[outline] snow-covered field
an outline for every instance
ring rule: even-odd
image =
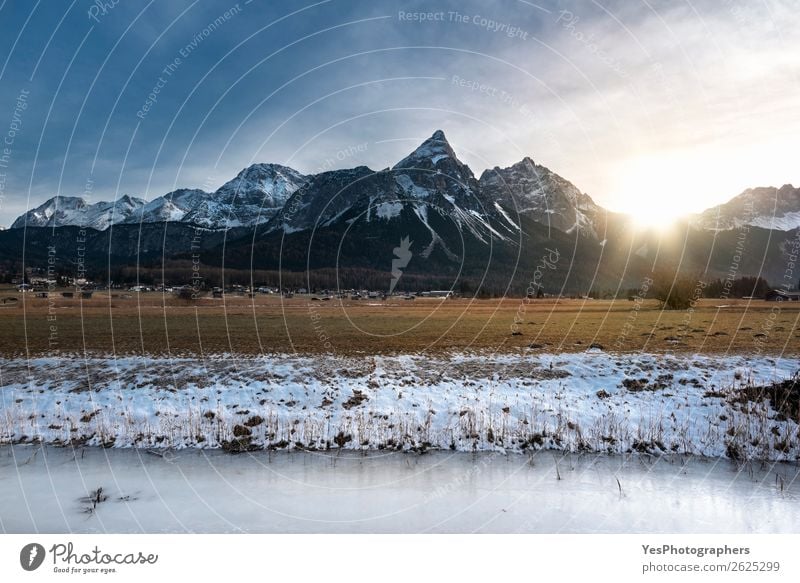
[[[0,446],[0,532],[312,532],[381,532],[638,533],[767,533],[800,532],[800,487],[797,464],[734,463],[727,460],[680,456],[569,454],[542,451],[524,455],[493,453],[432,452],[426,455],[392,452],[257,452],[232,456],[218,450],[159,451],[163,457],[137,449],[59,448],[32,446]]]
[[[744,386],[766,384],[792,377],[800,368],[798,359],[634,355],[589,351],[581,354],[517,355],[456,354],[436,359],[417,355],[357,358],[283,355],[243,358],[227,355],[199,358],[58,357],[27,360],[0,360],[0,439],[5,443],[83,444],[142,448],[311,449],[521,451],[550,448],[568,451],[678,453],[770,460],[796,460],[800,454],[797,419],[777,413],[768,400],[741,400],[739,391]]]

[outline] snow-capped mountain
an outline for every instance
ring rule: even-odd
[[[212,193],[196,189],[180,189],[146,203],[141,211],[124,222],[183,222],[211,229],[221,229],[266,223],[280,210],[288,199],[308,178],[291,168],[275,164],[254,164],[244,169],[234,178]]]
[[[265,223],[274,216],[290,196],[308,179],[291,168],[275,164],[256,164],[242,170],[236,177],[212,193],[197,189],[180,189],[148,201],[126,195],[113,202],[101,202],[90,204],[80,197],[56,196],[21,216],[12,224],[12,228],[24,227],[81,226],[103,230],[114,224],[126,224],[162,222],[184,222],[212,229],[220,229]]]
[[[351,231],[367,238],[378,235],[374,231],[389,222],[406,233],[416,233],[420,254],[426,258],[438,247],[447,257],[456,258],[462,250],[453,248],[461,245],[460,236],[454,237],[454,229],[486,244],[492,237],[509,241],[518,227],[481,196],[480,187],[471,170],[458,159],[443,133],[440,129],[392,168],[377,172],[365,167],[327,172],[315,176],[291,197],[282,210],[268,226],[267,230],[289,233],[346,224]]]
[[[746,225],[775,230],[786,231],[800,227],[800,189],[788,184],[779,188],[773,187],[760,187],[748,189],[728,202],[708,209],[693,218],[694,225],[704,229],[721,231],[734,229]]]
[[[276,164],[254,164],[244,169],[232,180],[225,184],[206,200],[204,205],[187,214],[185,221],[201,224],[205,221],[207,226],[246,226],[267,222],[282,208],[291,195],[309,179],[292,168]]]
[[[180,189],[149,201],[136,213],[127,218],[124,222],[128,223],[173,222],[183,221],[187,214],[202,203],[211,194],[197,189]]]
[[[83,198],[67,196],[55,196],[39,206],[18,217],[10,228],[37,227],[57,227],[71,225],[103,230],[114,224],[124,222],[133,216],[145,205],[145,200],[125,195],[112,202],[99,202],[92,204],[87,204]]]
[[[489,199],[501,205],[511,216],[524,215],[539,223],[570,233],[577,231],[583,234],[596,237],[595,222],[599,214],[604,211],[587,195],[583,193],[570,182],[543,166],[535,164],[531,158],[527,157],[508,168],[496,167],[483,173],[479,182],[481,190]]]

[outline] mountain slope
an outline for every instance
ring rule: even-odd
[[[480,178],[480,188],[487,198],[503,206],[505,210],[513,215],[524,215],[539,223],[570,233],[575,231],[596,238],[598,234],[594,223],[604,211],[587,195],[583,193],[570,182],[543,166],[535,164],[531,158],[527,157],[508,168],[496,167],[483,173]]]
[[[781,231],[787,231],[800,227],[800,189],[788,184],[779,188],[773,187],[763,187],[751,188],[723,204],[708,209],[693,218],[694,224],[700,228],[711,230],[731,230],[745,225]]]
[[[294,192],[309,179],[292,168],[275,164],[254,164],[244,169],[233,179],[222,186],[200,206],[188,213],[183,221],[208,226],[220,227],[243,226],[265,223],[279,211]]]

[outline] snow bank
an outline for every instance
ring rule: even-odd
[[[570,451],[678,453],[760,459],[797,459],[800,454],[797,420],[775,412],[768,400],[742,401],[740,388],[766,384],[792,377],[800,368],[798,359],[627,355],[593,352],[534,356],[457,354],[437,359],[413,355],[358,358],[280,355],[244,359],[227,355],[202,358],[92,358],[68,357],[0,361],[0,443],[44,442],[51,444],[84,443],[117,447],[224,448],[237,451],[254,448],[427,450],[431,449],[520,451],[547,448]]]

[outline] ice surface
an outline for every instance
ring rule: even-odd
[[[217,451],[162,451],[163,457],[135,449],[4,447],[0,448],[0,526],[4,532],[22,533],[43,532],[374,532],[631,533],[759,533],[800,532],[800,507],[796,465],[736,465],[730,461],[681,456],[654,457],[648,456],[564,455],[541,451],[532,456],[479,453],[384,454],[259,452],[234,456]],[[95,505],[88,496],[100,487],[106,499]]]

